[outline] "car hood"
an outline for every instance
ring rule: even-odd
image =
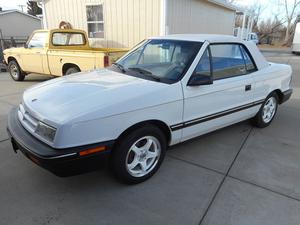
[[[23,97],[23,103],[29,111],[43,121],[49,121],[57,125],[70,121],[75,121],[79,119],[84,119],[88,120],[110,116],[157,105],[172,101],[177,100],[179,95],[177,97],[167,91],[172,85],[162,83],[143,79],[119,73],[106,69],[103,69],[94,71],[76,74],[50,80],[37,85],[25,91]]]

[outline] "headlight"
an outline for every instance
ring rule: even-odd
[[[49,141],[53,142],[55,136],[56,130],[56,129],[41,122],[39,122],[35,132],[42,137]]]

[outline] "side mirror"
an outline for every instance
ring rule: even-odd
[[[188,86],[193,86],[208,85],[213,84],[213,81],[212,76],[205,75],[201,74],[194,73],[191,77],[188,83]]]

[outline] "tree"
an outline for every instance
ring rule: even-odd
[[[27,13],[34,16],[41,14],[42,14],[42,9],[38,6],[37,2],[35,2],[28,0],[27,3]]]
[[[276,14],[272,20],[272,18],[266,19],[268,20],[263,20],[259,23],[257,27],[257,31],[256,31],[259,35],[259,40],[261,43],[272,44],[274,39],[281,39],[285,31],[284,21],[281,19],[280,19]]]
[[[290,41],[292,25],[293,25],[293,22],[297,16],[297,9],[300,3],[300,0],[294,0],[292,4],[289,3],[288,0],[284,0],[284,5],[286,21],[287,25],[286,26],[286,30],[284,42],[285,45],[288,45],[289,41]]]
[[[243,13],[237,13],[235,23],[235,27],[242,27],[244,17],[244,13],[246,15],[245,19],[245,24],[247,28],[250,28],[250,31],[258,33],[258,25],[260,21],[261,23],[261,15],[265,9],[267,7],[261,4],[263,3],[256,1],[251,4],[246,6],[240,6],[238,5],[242,12]]]

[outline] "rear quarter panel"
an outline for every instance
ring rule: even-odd
[[[49,68],[51,75],[62,76],[63,74],[63,66],[68,63],[78,66],[81,71],[87,71],[95,69],[104,67],[104,56],[109,55],[110,64],[127,52],[127,49],[119,49],[115,48],[111,49],[107,48],[90,48],[88,40],[86,33],[84,31],[75,29],[65,30],[54,29],[50,31],[50,35],[48,55],[48,62]],[[59,46],[52,43],[53,34],[57,32],[60,33],[77,33],[82,34],[85,38],[85,43],[82,45],[72,45],[64,46],[66,45]]]
[[[63,76],[62,69],[64,64],[69,63],[77,65],[81,71],[87,71],[99,68],[104,68],[104,56],[109,56],[109,63],[110,65],[118,59],[128,51],[126,50],[112,50],[108,49],[78,50],[54,49],[48,51],[48,62],[51,74],[58,76]]]
[[[62,71],[63,65],[69,63],[74,64],[78,66],[79,67],[81,71],[86,71],[94,69],[99,67],[103,67],[103,63],[101,64],[103,61],[104,53],[85,50],[73,50],[57,49],[53,49],[48,51],[48,61],[50,72],[52,75],[61,76],[63,75]]]
[[[273,91],[278,89],[282,92],[283,92],[291,88],[290,86],[290,82],[292,77],[292,70],[290,66],[288,65],[283,64],[269,63],[270,64],[266,67],[254,73],[253,72],[253,77],[255,85],[255,92],[254,96],[255,100],[260,100],[264,99]]]

